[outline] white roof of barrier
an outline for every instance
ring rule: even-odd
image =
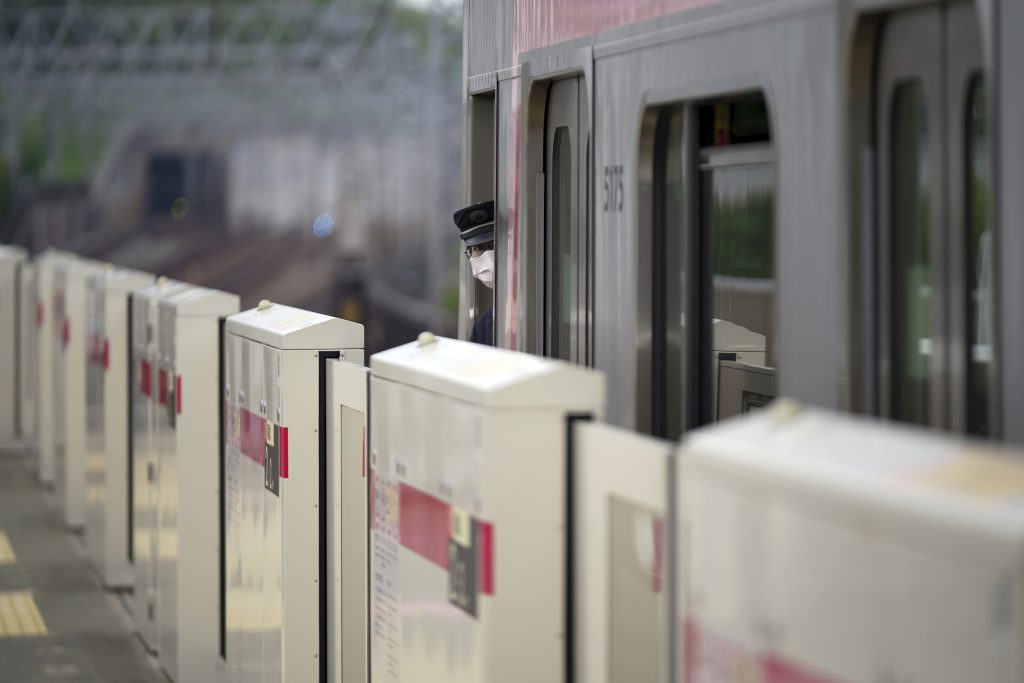
[[[732,471],[784,479],[827,496],[833,492],[891,506],[927,509],[960,524],[970,518],[1005,527],[1005,522],[1024,535],[1024,460],[1018,450],[975,439],[965,438],[863,416],[846,415],[803,406],[784,398],[761,410],[693,431],[684,438],[679,452],[682,460],[717,465]]]
[[[101,270],[94,273],[89,276],[90,283],[108,292],[128,292],[153,282],[155,278],[153,274],[135,270],[119,268],[115,268],[108,270]]]
[[[109,264],[96,260],[73,257],[58,262],[57,267],[57,273],[63,273],[65,279],[71,278],[77,282],[84,282],[91,275],[106,268],[113,268]]]
[[[261,302],[261,306],[238,313],[229,317],[225,327],[226,331],[271,347],[285,350],[352,349],[362,349],[364,345],[364,330],[362,325],[354,322],[280,304]]]
[[[24,248],[13,245],[0,245],[0,259],[7,260],[23,260],[27,259],[28,253]]]
[[[598,411],[604,408],[605,382],[603,374],[596,370],[560,361],[459,340],[429,336],[423,343],[417,341],[375,354],[371,357],[371,366],[374,376],[476,404],[490,406],[544,407],[589,405]]]
[[[240,304],[240,297],[236,294],[203,287],[195,286],[174,292],[161,300],[160,306],[177,309],[177,315],[229,315],[238,311]]]
[[[159,300],[171,295],[184,289],[190,288],[193,286],[176,280],[164,278],[158,278],[155,282],[139,288],[133,291],[133,297],[137,300],[146,299],[152,304]]]

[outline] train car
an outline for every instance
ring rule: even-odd
[[[1024,441],[1024,422],[1013,419],[1024,395],[1024,360],[1013,342],[1024,335],[1024,309],[1013,299],[1024,287],[1024,193],[1024,131],[1014,124],[1024,100],[1024,83],[1013,66],[1024,62],[1024,6],[1014,0],[935,2],[872,0],[580,0],[469,0],[465,7],[464,201],[495,200],[495,291],[473,285],[466,264],[461,271],[460,334],[493,304],[496,344],[598,367],[609,376],[609,422],[672,439],[693,427],[762,406],[779,394],[809,403],[1015,442]]]

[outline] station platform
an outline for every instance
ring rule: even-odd
[[[20,451],[0,450],[0,681],[12,683],[167,683],[154,658],[148,654],[134,631],[127,596],[105,591],[86,559],[81,537],[64,529],[55,506],[34,477]]]

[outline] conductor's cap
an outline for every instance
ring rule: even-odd
[[[484,202],[471,205],[456,211],[453,216],[455,224],[467,246],[477,246],[494,240],[494,203],[492,199]]]

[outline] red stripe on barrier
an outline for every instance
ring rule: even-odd
[[[70,341],[70,321],[68,318],[64,318],[62,328],[62,342],[64,347],[67,347]]]
[[[403,483],[399,491],[399,508],[400,512],[399,537],[401,545],[415,552],[443,569],[448,569],[448,546],[450,531],[450,506],[443,501]]]
[[[656,593],[660,593],[662,589],[663,579],[663,544],[664,522],[659,517],[652,520],[652,528],[654,547],[654,563],[652,575],[652,591]]]
[[[229,401],[225,400],[223,410],[223,416],[224,420],[221,427],[222,431],[222,439],[226,447],[233,443],[233,432],[232,428],[233,424],[233,406]]]
[[[789,660],[776,653],[752,648],[749,644],[706,628],[692,617],[686,617],[683,626],[683,664],[686,681],[718,680],[722,671],[748,671],[750,679],[766,683],[837,683],[837,679],[813,672],[800,663]]]
[[[488,522],[478,522],[477,526],[478,534],[477,540],[478,546],[478,580],[479,592],[489,595],[494,595],[494,564],[493,560],[494,540],[494,531],[493,524]]]
[[[176,378],[175,393],[176,407],[176,411],[179,416],[182,412],[182,396],[181,392],[182,384],[182,379],[180,373]]]
[[[261,466],[264,466],[266,436],[266,425],[263,417],[246,409],[241,408],[241,449],[244,455]]]
[[[451,537],[451,506],[444,501],[404,483],[399,483],[399,541],[402,547],[416,553],[445,571],[449,570],[449,544]],[[494,556],[495,532],[493,523],[474,520],[476,524],[477,590],[482,594],[493,595],[495,591],[495,569]],[[369,469],[369,528],[376,529],[376,477],[374,469]]]
[[[168,386],[167,372],[161,368],[158,371],[158,400],[159,404],[164,406],[167,404]]]
[[[769,653],[764,656],[762,668],[764,681],[768,683],[835,683],[834,679],[826,678],[815,673],[809,671],[802,666],[786,660],[774,653]]]
[[[369,516],[368,525],[371,530],[376,529],[375,520],[375,498],[376,500],[375,478],[373,469],[371,468],[369,475]]]
[[[288,467],[289,463],[288,456],[288,427],[281,427],[279,434],[280,443],[279,444],[279,460],[280,478],[288,478]]]
[[[140,365],[140,378],[141,390],[144,395],[148,397],[152,397],[152,365],[146,360],[141,360]]]

